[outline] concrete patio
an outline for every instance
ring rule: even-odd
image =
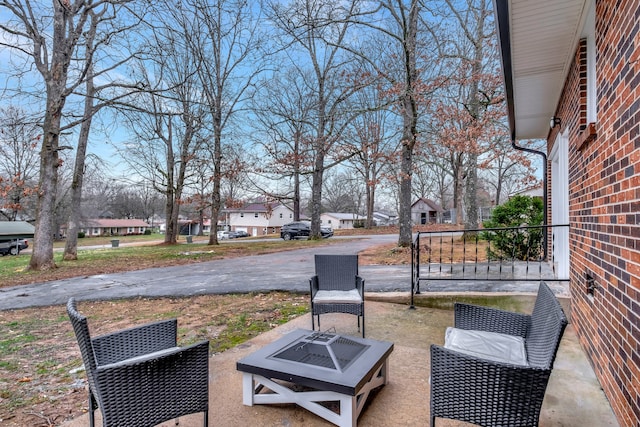
[[[433,295],[417,295],[416,310],[409,309],[407,294],[373,293],[366,296],[366,324],[367,338],[394,342],[394,350],[389,359],[390,369],[388,384],[372,393],[358,421],[359,426],[427,426],[429,421],[429,344],[434,343],[443,344],[445,328],[453,324],[453,313],[450,309],[421,307],[423,298],[433,299]],[[223,353],[210,357],[210,403],[209,426],[328,426],[332,424],[296,405],[259,405],[251,407],[242,405],[242,374],[236,370],[236,361],[296,328],[311,329],[311,318],[306,314]],[[619,426],[570,323],[562,340],[541,412],[540,426],[589,427]],[[340,334],[358,335],[356,317],[349,315],[322,315],[322,330],[333,328]],[[530,312],[534,297],[509,294],[509,302],[525,312]],[[182,427],[202,426],[202,413],[179,419]],[[67,427],[88,426],[88,414],[63,424]],[[470,426],[465,423],[438,419],[437,426]],[[568,300],[562,300],[569,319]],[[161,425],[167,427],[176,425],[174,420]],[[487,301],[497,296],[487,294]],[[446,296],[444,302],[457,297]],[[96,419],[100,419],[98,410]]]

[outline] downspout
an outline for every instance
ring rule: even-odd
[[[548,225],[548,214],[547,209],[548,205],[547,174],[547,157],[546,153],[541,151],[528,148],[517,145],[516,140],[512,137],[511,144],[514,149],[542,156],[543,162],[543,168],[544,172],[543,177],[543,224],[544,226]],[[545,249],[546,252],[546,246]]]
[[[547,156],[545,152],[516,145],[517,144],[513,134],[512,137],[511,144],[514,149],[542,156],[543,162],[543,236],[543,259],[548,259],[548,228],[546,227],[548,224],[548,201],[547,178]]]
[[[512,58],[510,45],[509,4],[509,0],[493,0],[495,11],[499,45],[501,52],[504,83],[505,85],[505,95],[507,103],[509,125],[511,132],[511,142],[514,149],[542,156],[544,173],[543,178],[543,225],[545,229],[543,235],[544,243],[543,245],[544,257],[546,260],[548,255],[548,250],[547,246],[548,240],[546,229],[548,222],[548,213],[547,209],[548,205],[547,176],[547,156],[545,152],[524,147],[518,146],[516,142],[515,114],[514,107],[514,92],[513,81]]]

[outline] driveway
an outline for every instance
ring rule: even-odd
[[[352,235],[349,240],[321,248],[309,248],[277,253],[197,263],[180,266],[147,269],[137,271],[81,277],[0,289],[0,310],[63,304],[72,296],[80,300],[104,300],[131,297],[189,296],[199,294],[217,294],[277,291],[309,292],[309,279],[314,273],[313,255],[317,253],[354,254],[371,246],[397,241],[397,235],[372,235],[354,239]],[[410,264],[399,266],[360,266],[360,275],[365,279],[367,292],[411,291]]]

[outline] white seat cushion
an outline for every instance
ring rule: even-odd
[[[450,327],[446,330],[444,347],[456,351],[477,357],[499,362],[523,366],[528,366],[524,339],[521,337],[498,333],[473,330],[466,330]]]
[[[363,301],[361,296],[357,289],[353,289],[348,291],[332,290],[318,290],[313,299],[313,303],[326,304],[338,304],[342,303],[351,304],[360,303]]]

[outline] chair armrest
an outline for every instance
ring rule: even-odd
[[[364,289],[365,281],[362,277],[358,276],[356,276],[356,287],[358,290],[358,291],[363,298],[364,300]]]
[[[313,298],[319,289],[318,278],[318,277],[319,276],[315,275],[311,277],[310,282],[310,291],[311,297],[313,300]]]
[[[526,337],[528,331],[531,323],[531,316],[493,308],[461,303],[454,304],[455,323],[455,327],[461,329],[474,330],[478,330],[501,333],[515,336]]]
[[[187,414],[208,410],[208,391],[209,341],[203,341],[196,344],[178,349],[154,358],[138,360],[97,367],[95,372],[97,395],[100,406],[110,420],[123,420],[114,424],[122,425],[126,424],[126,420],[137,419],[143,420],[150,425],[155,425],[165,420]],[[109,404],[117,401],[118,405]],[[154,405],[148,405],[151,400]],[[160,412],[157,408],[164,408]]]
[[[105,365],[174,347],[177,347],[177,318],[163,321],[152,323],[131,328],[97,337],[92,340],[97,366]]]
[[[432,415],[469,421],[477,423],[489,414],[502,414],[506,417],[512,412],[525,419],[537,419],[551,372],[551,370],[527,366],[520,366],[482,359],[432,344],[430,349],[431,355],[431,401]],[[521,425],[537,425],[537,422],[528,422]],[[506,426],[514,423],[503,420]]]

